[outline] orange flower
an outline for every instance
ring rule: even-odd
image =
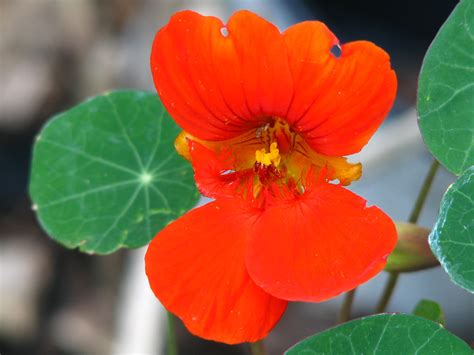
[[[248,11],[239,11],[232,16],[226,26],[218,19],[184,11],[173,16],[168,24],[157,33],[151,53],[151,66],[155,84],[162,101],[172,117],[184,130],[175,143],[178,152],[193,163],[196,183],[202,193],[217,200],[189,212],[159,232],[149,246],[146,256],[146,270],[152,290],[165,307],[180,318],[191,332],[201,337],[228,343],[255,341],[266,336],[283,314],[288,301],[324,301],[356,287],[381,271],[396,242],[395,228],[389,217],[376,207],[366,207],[366,201],[343,187],[361,176],[361,164],[349,164],[342,156],[359,152],[389,112],[396,93],[396,77],[386,53],[370,42],[358,41],[342,45],[339,58],[331,53],[331,48],[338,45],[338,40],[322,22],[305,22],[294,25],[281,34],[273,24]]]

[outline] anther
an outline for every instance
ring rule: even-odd
[[[266,152],[265,148],[256,151],[255,154],[256,162],[261,164],[265,166],[269,166],[273,164],[277,168],[281,161],[281,155],[280,157],[278,146],[276,142],[272,142],[270,146],[270,152]]]

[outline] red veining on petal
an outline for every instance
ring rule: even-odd
[[[340,41],[322,22],[308,21],[294,25],[282,33],[271,23],[248,11],[237,11],[225,25],[218,18],[202,16],[192,11],[183,11],[174,15],[155,37],[150,60],[154,82],[162,102],[173,119],[184,130],[175,141],[177,152],[192,162],[198,190],[217,201],[191,211],[164,228],[150,244],[146,258],[146,268],[152,289],[168,310],[178,315],[192,333],[212,340],[234,343],[259,340],[272,329],[286,307],[284,300],[321,301],[353,288],[382,270],[386,257],[396,244],[396,233],[391,219],[376,207],[366,207],[365,200],[342,188],[362,176],[361,164],[349,164],[343,156],[360,151],[383,121],[395,98],[397,81],[388,56],[382,49],[365,40],[341,45],[341,55],[336,58],[329,50]]]
[[[361,164],[348,164],[345,158],[335,157],[328,157],[316,154],[306,143],[302,137],[294,132],[286,122],[278,118],[272,118],[262,126],[233,139],[221,142],[208,142],[200,140],[184,133],[178,137],[175,144],[179,153],[192,162],[195,173],[196,184],[203,195],[214,198],[236,196],[246,198],[252,195],[252,201],[268,198],[268,194],[278,195],[276,190],[282,190],[284,194],[296,195],[305,191],[308,184],[324,170],[327,180],[336,180],[345,185],[359,178],[361,173]]]

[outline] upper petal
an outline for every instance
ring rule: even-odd
[[[202,16],[192,11],[183,11],[174,15],[168,24],[157,33],[153,45],[151,56],[151,68],[156,88],[167,110],[181,127],[198,138],[205,140],[222,140],[231,138],[243,133],[249,128],[258,126],[273,116],[282,116],[287,110],[292,94],[292,80],[288,65],[284,40],[276,27],[260,17],[248,11],[239,11],[232,16],[226,27],[218,18]]]
[[[323,301],[336,296],[341,293],[352,289],[371,278],[383,269],[387,257],[395,246],[397,238],[394,225],[390,218],[377,207],[366,207],[365,200],[340,186],[321,182],[299,197],[292,200],[282,201],[267,208],[257,224],[248,243],[246,255],[246,265],[252,279],[267,292],[278,298],[297,301]]]
[[[351,42],[342,46],[340,58],[331,54],[331,48],[338,44],[338,40],[326,26],[319,22],[303,22],[289,28],[283,35],[286,43],[290,68],[294,81],[295,92],[291,106],[286,117],[295,131],[303,135],[312,148],[321,154],[336,156],[348,155],[360,151],[380,125],[392,106],[396,93],[397,83],[395,73],[391,68],[389,56],[383,50],[372,43],[364,41]]]
[[[145,259],[146,271],[151,287],[156,296],[168,310],[177,315],[193,334],[208,339],[231,344],[235,343],[256,341],[266,336],[283,314],[287,303],[266,293],[249,278],[244,261],[244,248],[247,236],[259,213],[236,200],[218,200],[191,211],[166,227],[151,241]]]

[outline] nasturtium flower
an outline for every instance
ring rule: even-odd
[[[225,26],[219,19],[185,11],[174,15],[155,37],[151,55],[151,67],[155,85],[165,107],[183,131],[174,142],[178,152],[192,163],[196,183],[201,193],[216,200],[189,212],[167,226],[152,241],[145,256],[146,271],[152,290],[165,307],[180,318],[191,332],[201,337],[231,344],[258,340],[266,336],[284,313],[288,301],[324,301],[356,287],[381,271],[396,243],[396,231],[391,219],[376,206],[368,207],[365,200],[344,187],[361,176],[361,165],[348,163],[343,156],[359,152],[380,125],[392,106],[396,92],[397,81],[388,56],[382,49],[367,41],[356,41],[340,46],[340,55],[333,54],[332,48],[339,45],[337,38],[323,23],[314,21],[296,24],[282,33],[272,24],[248,11],[237,11]]]

